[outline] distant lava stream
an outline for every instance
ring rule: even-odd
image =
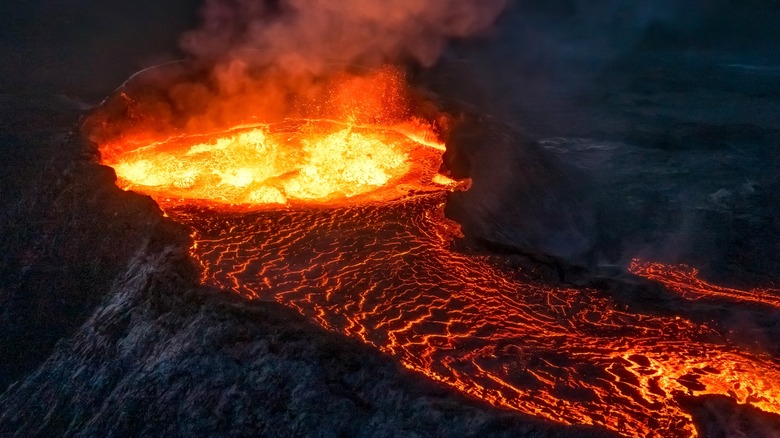
[[[780,309],[780,290],[772,288],[743,290],[718,286],[701,280],[698,276],[698,269],[685,265],[671,266],[660,263],[644,262],[638,259],[634,259],[629,268],[630,272],[642,277],[659,282],[671,290],[690,300],[709,299],[722,299],[739,302],[765,305]]]
[[[692,416],[681,407],[678,395],[725,395],[768,412],[780,413],[780,360],[738,347],[710,326],[681,317],[631,313],[601,289],[552,286],[496,257],[468,255],[450,249],[461,228],[442,214],[448,193],[463,186],[438,173],[443,146],[432,139],[433,125],[412,117],[395,74],[384,72],[376,79],[347,81],[352,90],[376,92],[378,111],[371,107],[352,113],[351,100],[364,104],[365,99],[341,99],[339,122],[312,117],[291,124],[246,126],[212,135],[181,135],[154,143],[123,133],[100,145],[104,163],[116,168],[121,186],[153,195],[169,217],[192,228],[192,256],[201,265],[204,284],[233,291],[249,299],[274,300],[291,307],[329,330],[359,339],[397,359],[401,364],[466,394],[498,406],[566,424],[593,424],[630,436],[696,436]],[[715,287],[656,265],[634,265],[635,273],[663,281],[675,290],[704,295]],[[118,114],[135,130],[143,119],[143,104],[119,92]],[[118,124],[100,116],[91,121],[100,129],[114,129]],[[755,296],[721,288],[716,293],[734,298]],[[400,108],[380,112],[389,101]],[[338,152],[337,156],[321,155],[322,150]]]

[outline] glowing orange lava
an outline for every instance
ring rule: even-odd
[[[704,299],[725,299],[740,302],[761,304],[780,308],[780,290],[771,288],[757,288],[749,290],[743,290],[718,286],[704,281],[699,278],[697,269],[686,265],[667,265],[660,263],[644,262],[638,259],[633,259],[629,271],[636,275],[659,282],[670,290],[678,293],[685,298],[693,300]]]
[[[205,205],[214,204],[232,205],[248,209],[284,205],[337,204],[350,199],[351,204],[360,200],[385,201],[409,194],[451,185],[455,182],[438,173],[444,147],[429,122],[408,114],[408,100],[400,72],[390,69],[385,69],[364,77],[338,78],[325,88],[324,95],[305,105],[319,107],[317,114],[330,118],[289,117],[277,122],[244,124],[208,134],[185,132],[177,136],[155,140],[148,133],[134,127],[140,132],[101,142],[102,162],[114,168],[121,187],[148,193],[162,203],[180,200],[195,201]]]
[[[142,146],[103,160],[115,169],[121,187],[149,193],[163,203],[173,200],[196,200],[204,203],[226,204],[251,208],[279,205],[323,204],[344,202],[348,198],[377,201],[387,201],[407,194],[455,183],[442,175],[437,174],[440,153],[436,147],[419,143],[395,127],[368,127],[321,120],[300,120],[282,124],[245,127],[209,136],[188,136]]]
[[[461,254],[450,250],[450,242],[458,233],[458,226],[442,217],[445,193],[439,192],[377,205],[318,210],[271,211],[237,215],[206,208],[175,208],[172,217],[193,227],[195,246],[193,255],[203,268],[204,283],[231,290],[249,299],[274,300],[294,308],[327,329],[354,337],[396,358],[405,366],[467,394],[499,406],[567,424],[599,425],[627,436],[696,437],[691,415],[677,402],[680,395],[722,394],[769,412],[780,413],[780,362],[774,357],[744,350],[728,341],[713,327],[678,316],[666,317],[631,312],[605,292],[596,289],[551,286],[505,264],[501,259]]]
[[[138,140],[144,136],[120,136],[100,145],[104,162],[116,168],[122,186],[153,195],[172,218],[192,227],[192,256],[201,266],[204,283],[233,291],[249,299],[274,300],[294,308],[326,329],[359,339],[395,358],[406,367],[464,393],[502,407],[563,423],[596,425],[630,436],[688,437],[697,435],[691,416],[678,402],[678,395],[722,394],[766,411],[780,414],[780,360],[736,347],[709,325],[684,318],[633,313],[607,292],[598,289],[551,286],[497,258],[462,254],[449,248],[460,228],[442,215],[448,192],[460,186],[438,172],[443,149],[428,123],[393,109],[395,116],[373,118],[365,115],[389,113],[382,105],[397,106],[397,93],[376,97],[376,82],[349,81],[330,96],[345,104],[327,116],[245,126],[208,135],[192,134],[151,142]],[[759,294],[720,288],[695,280],[696,273],[671,270],[659,265],[635,265],[633,271],[684,293],[755,297]],[[384,85],[377,87],[385,92],[398,88]],[[311,208],[312,204],[327,204],[329,208]]]

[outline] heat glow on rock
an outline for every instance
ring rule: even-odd
[[[710,325],[680,317],[633,313],[603,290],[550,285],[496,257],[464,254],[450,249],[460,227],[444,217],[443,209],[448,193],[464,186],[438,173],[444,148],[429,124],[413,117],[370,120],[347,111],[331,118],[298,118],[277,122],[241,126],[208,134],[188,134],[150,142],[128,135],[100,145],[104,163],[116,168],[120,186],[153,196],[169,216],[192,229],[192,256],[202,267],[202,282],[254,299],[273,300],[295,309],[324,328],[357,339],[388,354],[407,367],[466,394],[492,404],[561,423],[598,425],[628,436],[696,436],[692,418],[677,401],[679,395],[721,394],[770,412],[780,413],[780,364],[776,358],[734,345]],[[660,265],[634,265],[634,272],[678,290],[703,295],[714,293],[743,299],[741,292],[699,282],[694,272],[686,274]],[[760,303],[777,306],[778,298],[761,298]]]

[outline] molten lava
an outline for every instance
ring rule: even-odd
[[[424,191],[429,187],[453,182],[436,173],[439,152],[436,148],[420,144],[393,127],[363,127],[328,121],[302,120],[276,125],[245,127],[209,136],[189,136],[143,146],[108,158],[103,161],[115,169],[121,187],[149,193],[162,202],[178,199],[197,200],[203,203],[226,204],[253,207],[271,205],[322,204],[343,202],[348,198],[370,199],[375,201],[392,199],[414,191]]]
[[[149,194],[157,199],[170,217],[192,228],[192,255],[202,268],[204,283],[237,292],[248,299],[274,300],[293,308],[329,330],[357,338],[397,359],[401,364],[460,391],[493,404],[562,423],[598,425],[628,436],[696,436],[691,416],[678,402],[678,395],[722,394],[769,412],[780,413],[780,364],[776,358],[736,347],[707,324],[682,318],[633,313],[608,293],[597,289],[552,286],[498,258],[462,254],[449,248],[460,228],[442,215],[447,193],[461,185],[438,173],[443,147],[437,140],[431,123],[412,117],[406,110],[376,108],[399,105],[398,84],[387,86],[387,76],[378,82],[349,81],[328,95],[345,104],[323,117],[302,117],[229,129],[206,135],[191,133],[149,142],[147,136],[120,135],[100,144],[104,162],[116,168],[121,186]],[[719,289],[656,265],[645,265],[634,272],[700,295],[713,291],[732,296],[742,296],[733,290]],[[371,117],[391,112],[393,117]]]
[[[299,113],[276,122],[244,124],[208,134],[185,132],[177,136],[157,140],[135,125],[133,135],[123,135],[101,143],[102,161],[115,169],[121,187],[148,193],[163,203],[180,200],[203,205],[220,204],[232,205],[247,209],[285,205],[337,204],[341,202],[385,201],[405,195],[451,185],[453,181],[437,173],[444,148],[430,123],[408,113],[408,98],[402,76],[398,71],[386,68],[366,77],[335,78],[314,101],[305,101],[298,106],[320,108],[316,113],[330,118],[302,117]]]
[[[688,437],[697,435],[690,415],[678,402],[679,395],[724,394],[739,403],[749,403],[768,412],[780,413],[780,363],[773,356],[747,351],[731,343],[712,326],[680,317],[632,313],[607,293],[596,289],[552,286],[508,265],[498,258],[465,255],[451,250],[449,246],[459,227],[442,216],[446,195],[442,191],[371,206],[349,206],[328,210],[311,209],[260,212],[237,215],[211,209],[179,208],[171,215],[194,229],[194,256],[203,268],[204,283],[235,291],[249,299],[274,300],[294,308],[323,327],[356,338],[396,358],[403,365],[462,392],[497,405],[561,423],[599,425],[628,436]]]
[[[704,281],[699,278],[697,269],[686,265],[680,265],[674,266],[657,263],[644,262],[635,258],[628,269],[634,274],[663,284],[666,288],[679,294],[685,298],[692,300],[707,299],[724,299],[739,302],[768,305],[780,309],[780,290],[771,288],[757,288],[749,290],[743,290],[718,286]]]

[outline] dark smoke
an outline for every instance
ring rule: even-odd
[[[724,1],[694,1],[664,0],[650,3],[613,0],[548,0],[512,1],[502,16],[490,40],[465,41],[445,53],[443,60],[436,68],[436,77],[429,84],[439,93],[454,95],[486,112],[497,113],[508,118],[521,117],[524,125],[536,124],[560,134],[560,128],[572,122],[557,116],[571,110],[581,110],[573,99],[591,90],[599,76],[621,58],[649,46],[663,49],[670,45],[672,49],[689,44],[692,51],[696,40],[700,44],[712,41],[717,35],[702,32],[702,26],[712,22],[722,9],[716,6]],[[560,106],[559,99],[571,100]],[[550,117],[550,111],[555,111],[557,117]],[[722,32],[730,28],[723,26]]]
[[[440,57],[448,39],[461,39],[488,31],[504,8],[507,0],[470,1],[442,0],[422,2],[408,0],[391,3],[356,0],[339,1],[265,0],[206,0],[202,13],[202,25],[181,38],[182,48],[190,55],[187,61],[152,68],[133,77],[103,107],[117,109],[116,114],[133,113],[130,123],[97,117],[87,124],[85,133],[94,141],[128,133],[126,129],[163,138],[177,132],[200,132],[217,130],[245,123],[277,121],[288,117],[319,116],[333,84],[345,81],[350,76],[358,76],[381,71],[387,64],[409,66],[430,66]]]
[[[334,65],[357,64],[375,67],[383,63],[414,60],[427,67],[435,63],[444,49],[446,41],[451,38],[462,38],[488,31],[505,6],[507,0],[435,0],[431,1],[403,0],[390,3],[376,0],[279,0],[275,1],[241,0],[207,0],[202,12],[203,24],[199,29],[189,33],[181,40],[184,49],[198,58],[224,60],[237,59],[256,65],[273,65],[295,74],[305,73],[322,74]]]

